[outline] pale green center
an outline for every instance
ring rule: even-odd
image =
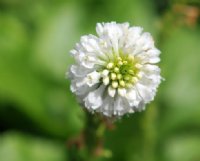
[[[113,60],[108,62],[105,68],[102,72],[104,75],[103,79],[103,83],[106,85],[111,85],[113,89],[114,88],[129,88],[135,84],[138,80],[139,76],[139,69],[141,66],[142,65],[138,63],[138,59],[137,61],[134,56],[130,55],[126,55],[124,56],[116,56]]]

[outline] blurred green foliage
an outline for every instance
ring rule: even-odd
[[[74,161],[78,160],[93,161],[102,161],[107,160],[118,161],[200,161],[200,107],[200,62],[200,0],[194,0],[108,0],[76,0],[72,1],[56,0],[0,0],[0,161]],[[147,108],[145,112],[126,116],[112,124],[106,122],[103,118],[89,114],[80,107],[69,89],[70,82],[65,79],[65,72],[73,61],[68,52],[79,39],[81,35],[92,33],[95,34],[95,26],[97,22],[108,22],[106,21],[128,22],[132,25],[143,26],[145,31],[151,32],[155,39],[156,46],[162,51],[160,64],[165,81],[162,82],[155,100]]]

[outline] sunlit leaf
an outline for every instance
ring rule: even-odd
[[[66,151],[64,145],[63,145],[59,143],[43,139],[36,138],[29,136],[24,135],[15,133],[5,133],[0,138],[0,160],[5,161],[56,161],[65,161],[67,160],[67,156]]]
[[[166,116],[164,120],[164,124],[162,124],[162,128],[166,130],[174,129],[179,128],[186,126],[193,125],[200,125],[200,110],[199,106],[200,102],[200,85],[199,83],[200,79],[200,75],[199,68],[200,70],[199,57],[199,53],[200,49],[199,42],[200,41],[199,37],[200,31],[197,30],[191,31],[184,29],[180,30],[174,30],[171,34],[169,38],[165,40],[162,50],[163,52],[162,56],[163,72],[166,80],[163,84],[162,93],[162,99],[165,104],[166,108],[162,110],[166,112]]]
[[[44,72],[46,72],[59,80],[64,79],[67,68],[72,62],[72,58],[69,53],[69,51],[74,47],[75,41],[79,40],[78,34],[79,36],[79,17],[81,16],[79,8],[73,5],[71,6],[66,6],[64,5],[57,10],[52,13],[49,14],[52,16],[50,16],[41,24],[42,26],[40,30],[37,35],[36,44],[34,48],[33,61],[35,66],[40,70]]]
[[[187,136],[189,135],[184,135],[182,136],[174,137],[171,139],[167,140],[164,151],[164,157],[165,157],[167,161],[196,161],[200,160],[200,155],[199,151],[200,139],[198,135],[193,135]]]

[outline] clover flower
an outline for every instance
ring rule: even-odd
[[[159,56],[160,52],[154,45],[154,42],[151,36],[148,32],[142,32],[142,27],[129,27],[129,23],[125,23],[119,24],[115,22],[109,23],[97,23],[96,30],[98,36],[90,35],[82,36],[80,42],[76,44],[75,48],[71,51],[71,55],[75,58],[76,64],[71,66],[68,74],[71,81],[71,91],[76,94],[80,103],[91,112],[99,112],[106,116],[121,116],[127,113],[132,113],[136,111],[140,111],[145,109],[145,105],[154,99],[157,89],[161,81],[160,68],[156,65],[160,60]]]

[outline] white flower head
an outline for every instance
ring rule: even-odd
[[[121,116],[127,113],[132,113],[136,111],[140,111],[145,109],[145,105],[154,99],[157,89],[161,81],[160,68],[156,65],[160,60],[159,56],[160,52],[154,45],[154,42],[150,34],[146,32],[142,32],[142,27],[129,27],[128,23],[119,24],[115,22],[109,23],[97,23],[96,30],[98,36],[90,35],[82,36],[80,41],[71,52],[72,56],[75,58],[76,64],[71,66],[69,73],[69,76],[71,80],[71,91],[76,94],[81,104],[91,112],[99,112],[106,116]]]

